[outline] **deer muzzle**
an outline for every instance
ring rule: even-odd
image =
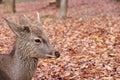
[[[59,51],[55,51],[51,53],[46,55],[47,58],[59,58],[60,56],[60,55]]]

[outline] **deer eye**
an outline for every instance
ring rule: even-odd
[[[36,44],[37,43],[41,43],[43,41],[40,39],[35,39]]]

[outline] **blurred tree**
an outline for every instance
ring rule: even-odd
[[[60,8],[60,6],[61,0],[56,0],[56,7],[59,8]]]
[[[67,12],[68,4],[68,0],[61,0],[60,7],[60,18],[63,19],[67,17]]]
[[[120,0],[115,0],[118,2],[120,2]]]
[[[0,0],[0,3],[2,3],[2,0]]]
[[[49,2],[49,6],[57,5],[56,4],[56,0],[50,0]]]
[[[15,8],[15,0],[4,0],[4,12],[11,13],[11,12],[15,12],[16,11]]]

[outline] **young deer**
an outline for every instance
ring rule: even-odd
[[[0,80],[31,80],[34,73],[37,67],[38,59],[39,58],[58,58],[60,55],[60,53],[54,49],[50,43],[49,42],[48,38],[43,31],[42,27],[38,24],[32,24],[30,20],[25,16],[20,16],[20,24],[17,24],[10,21],[6,19],[5,20],[8,24],[11,30],[16,34],[17,38],[17,39],[14,46],[12,52],[11,50],[10,54],[0,54]]]

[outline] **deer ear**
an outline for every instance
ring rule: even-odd
[[[19,25],[10,21],[6,19],[4,19],[7,23],[9,27],[12,31],[13,32],[18,36],[20,36],[21,35],[22,27]]]
[[[23,29],[24,33],[30,33],[31,31],[31,29],[27,26],[23,26]]]
[[[27,16],[23,15],[22,14],[19,18],[19,21],[20,25],[27,26],[31,26],[31,22]]]

